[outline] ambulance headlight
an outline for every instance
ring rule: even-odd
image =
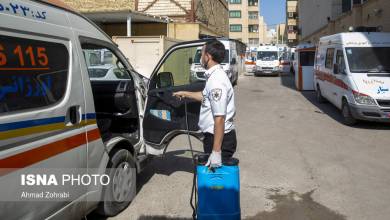
[[[355,92],[353,93],[355,101],[359,104],[366,105],[376,105],[376,104],[375,100],[371,97],[367,95],[361,93]]]

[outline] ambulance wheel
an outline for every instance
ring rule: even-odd
[[[135,163],[131,154],[128,150],[122,149],[116,149],[110,156],[109,162],[107,168],[106,173],[110,178],[110,183],[106,186],[104,186],[102,196],[103,194],[102,201],[99,205],[96,211],[99,215],[110,217],[118,214],[126,208],[134,198],[136,195],[136,168]]]
[[[353,116],[350,109],[348,102],[344,99],[343,98],[342,106],[342,110],[343,122],[345,125],[352,126],[356,124],[357,122],[357,121]]]
[[[233,87],[237,86],[238,82],[238,79],[236,79],[232,84]]]
[[[320,103],[325,103],[326,101],[326,100],[323,96],[319,85],[317,85],[316,96],[317,101]]]

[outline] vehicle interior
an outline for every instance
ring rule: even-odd
[[[129,72],[113,52],[100,46],[89,44],[84,44],[82,46],[88,69],[94,100],[97,122],[103,141],[107,141],[116,136],[122,136],[135,143],[139,137],[139,121],[134,82]],[[96,74],[96,70],[99,70],[99,74]]]

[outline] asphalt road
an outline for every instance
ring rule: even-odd
[[[284,220],[340,220],[344,219],[371,220],[390,219],[390,141],[389,136],[390,124],[363,123],[355,127],[349,127],[342,124],[340,115],[337,109],[329,104],[316,104],[314,92],[299,93],[293,89],[292,78],[288,76],[278,77],[264,77],[242,76],[236,89],[238,150],[236,157],[240,158],[241,180],[241,207],[243,219]],[[138,178],[138,196],[124,212],[112,219],[190,219],[192,211],[189,204],[192,179],[192,165],[185,136],[180,136],[172,142],[165,157],[155,159],[150,165]],[[201,150],[201,144],[195,140],[196,149]]]

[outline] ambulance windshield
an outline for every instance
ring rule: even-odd
[[[348,60],[350,71],[354,73],[390,73],[390,64],[389,60],[390,54],[390,47],[353,47],[351,48],[346,48],[346,52]]]
[[[257,56],[257,60],[268,61],[273,61],[278,59],[278,52],[276,51],[258,51]]]
[[[200,61],[202,53],[201,49],[198,49],[196,52],[194,59],[194,63],[196,64],[200,64]],[[221,62],[225,64],[229,63],[229,50],[226,50],[225,52],[225,56],[223,62]]]

